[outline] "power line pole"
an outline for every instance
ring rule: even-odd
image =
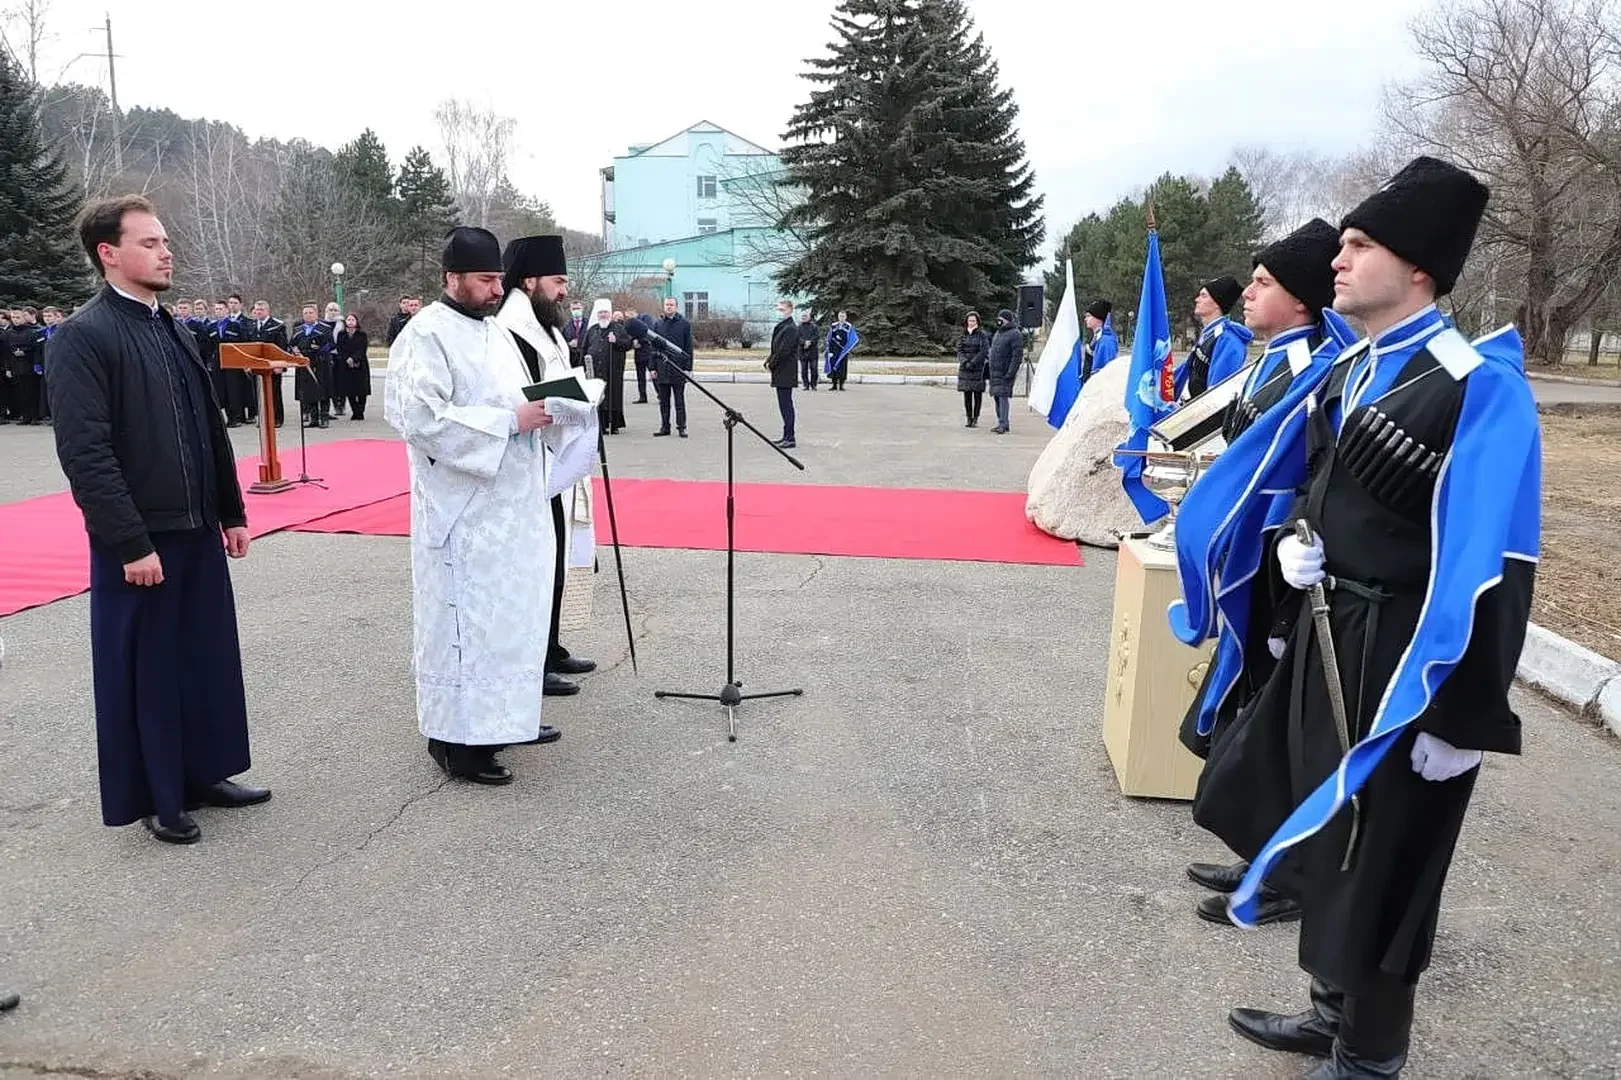
[[[105,17],[105,29],[112,121],[112,136],[115,171],[120,177],[124,170],[122,154],[121,135],[121,120],[116,90],[115,56],[113,48],[111,21],[109,12]]]

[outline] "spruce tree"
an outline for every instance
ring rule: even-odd
[[[1044,230],[1011,94],[998,86],[998,69],[959,0],[843,0],[832,19],[837,38],[828,58],[812,60],[807,79],[817,86],[795,113],[785,137],[793,144],[782,152],[789,185],[805,192],[804,201],[788,212],[787,222],[807,235],[810,249],[781,271],[778,283],[787,291],[812,295],[819,313],[848,309],[873,354],[936,353],[956,340],[966,310],[1012,307],[1024,269],[1035,263]]]
[[[448,176],[434,163],[426,148],[417,145],[408,153],[399,171],[395,186],[401,204],[402,236],[411,253],[410,277],[416,287],[432,293],[438,289],[438,256],[447,234],[458,222]]]
[[[369,127],[355,139],[341,148],[335,156],[341,182],[351,191],[367,203],[394,212],[394,192],[395,184],[385,147],[373,131]]]
[[[1244,283],[1252,271],[1251,258],[1260,244],[1264,229],[1264,216],[1262,208],[1252,189],[1236,167],[1230,167],[1223,175],[1211,183],[1206,192],[1210,233],[1208,255],[1213,275],[1220,273],[1231,274]],[[1291,230],[1303,221],[1286,226]]]
[[[0,302],[69,305],[83,299],[92,288],[88,265],[78,248],[73,223],[82,202],[57,151],[45,143],[34,89],[4,49],[0,49]]]

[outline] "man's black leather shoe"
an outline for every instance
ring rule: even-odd
[[[1262,892],[1256,909],[1255,926],[1299,920],[1302,916],[1299,906],[1292,900],[1268,888]],[[1196,907],[1196,913],[1204,920],[1219,924],[1233,925],[1227,913],[1227,897],[1223,893],[1205,897]]]
[[[1190,879],[1202,887],[1218,893],[1230,893],[1236,890],[1249,866],[1247,862],[1241,861],[1233,864],[1194,863],[1187,866],[1187,874]]]
[[[595,661],[575,656],[571,654],[550,667],[552,673],[564,675],[578,675],[595,671],[598,665]]]
[[[1267,1049],[1327,1058],[1332,1051],[1336,1030],[1313,1009],[1289,1016],[1257,1009],[1235,1008],[1229,1012],[1229,1024],[1238,1034]]]
[[[539,728],[537,737],[519,745],[535,745],[551,743],[560,739],[561,731],[555,727],[542,724]]]
[[[272,794],[270,790],[245,786],[229,780],[225,780],[209,786],[187,800],[187,809],[192,810],[204,806],[226,808],[235,808],[256,805],[269,800]]]
[[[21,1000],[20,995],[14,992],[0,992],[0,1012],[10,1011],[18,1006]]]
[[[193,844],[201,840],[201,830],[189,814],[181,813],[173,824],[163,824],[156,816],[144,818],[144,824],[156,839],[166,843],[181,845]]]
[[[579,685],[571,682],[554,673],[546,673],[543,692],[544,696],[569,696],[579,693],[580,689]]]

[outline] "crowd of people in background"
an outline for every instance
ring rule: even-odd
[[[0,308],[0,424],[35,425],[49,421],[50,415],[45,386],[45,346],[65,316],[60,308],[50,305],[42,309],[27,306],[9,310]]]

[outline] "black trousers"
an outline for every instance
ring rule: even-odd
[[[661,418],[661,430],[670,431],[672,397],[673,399],[677,430],[684,431],[687,425],[685,398],[685,380],[674,383],[660,381],[656,383],[656,388]]]
[[[565,547],[565,513],[562,496],[558,495],[550,499],[557,556],[553,568],[553,592],[545,669],[549,672],[569,656],[569,651],[560,644],[560,615],[564,589],[567,554]]]
[[[1321,979],[1312,978],[1310,988],[1311,1007],[1336,1032],[1332,1058],[1347,1073],[1372,1065],[1399,1066],[1404,1062],[1409,1048],[1416,986],[1393,976],[1354,995],[1345,994]],[[1366,1075],[1384,1075],[1383,1069],[1366,1070]]]
[[[649,365],[646,353],[646,349],[635,351],[634,360],[638,391],[638,401],[646,402],[647,398],[647,381]]]
[[[783,422],[783,441],[795,441],[795,422],[796,416],[793,401],[793,387],[777,387],[776,391],[780,412]]]
[[[273,398],[273,413],[275,425],[279,427],[285,422],[285,408],[283,396],[283,374],[272,374],[271,385],[271,391]]]
[[[363,420],[367,397],[350,394],[347,399],[353,418],[357,420]]]
[[[963,394],[966,418],[969,423],[976,423],[980,413],[983,400],[983,391],[964,391]]]
[[[36,422],[41,418],[40,397],[42,380],[39,374],[29,370],[16,373],[11,381],[13,385],[13,398],[12,402],[13,418],[23,422]]]
[[[813,389],[817,386],[819,378],[819,366],[815,355],[801,358],[801,384],[803,388]]]

